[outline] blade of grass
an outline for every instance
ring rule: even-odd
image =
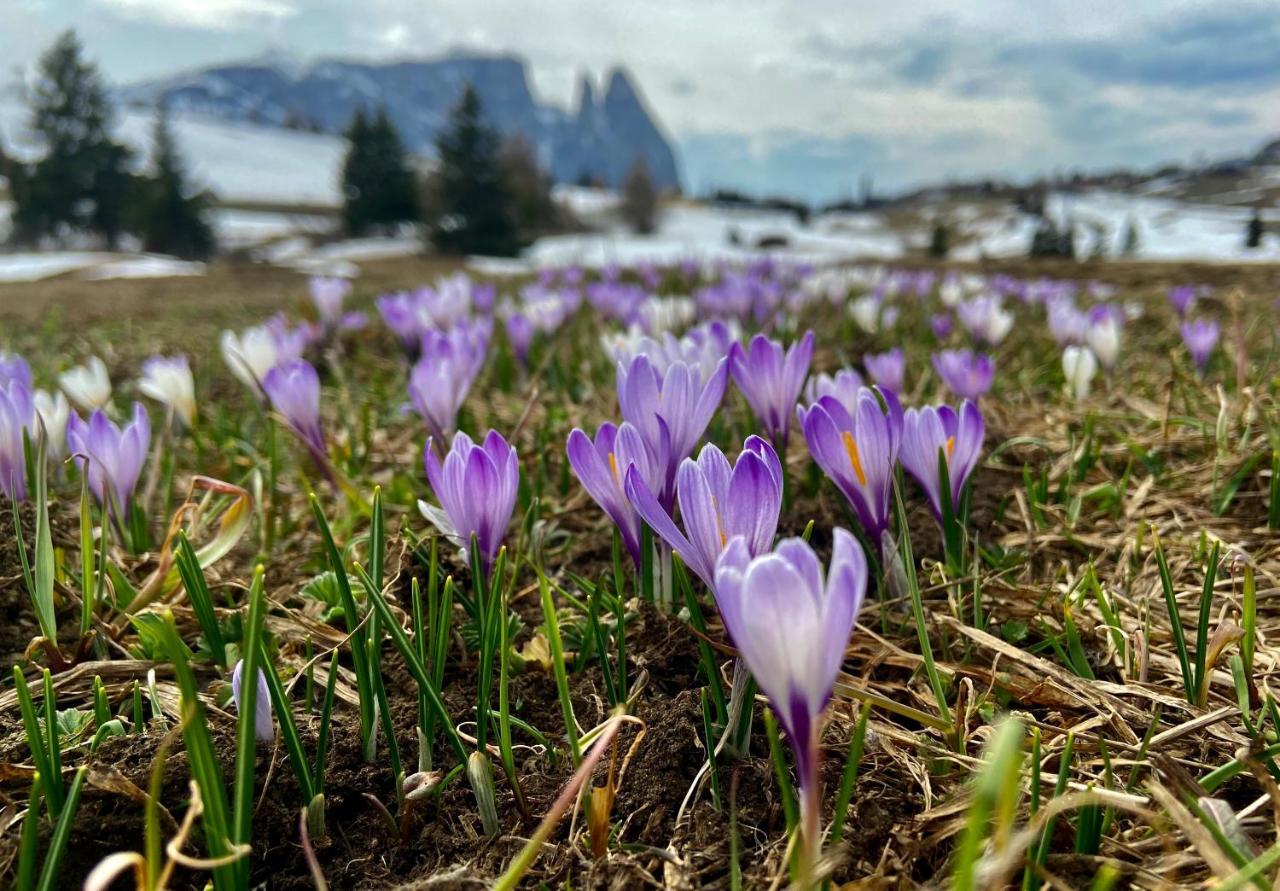
[[[1182,674],[1185,694],[1188,702],[1194,702],[1196,686],[1188,653],[1172,579],[1161,541],[1154,527],[1152,533],[1157,564],[1170,622],[1172,635]]]
[[[538,579],[541,603],[551,656],[553,675],[555,680],[573,765],[577,767],[581,762],[581,752],[576,721],[570,697],[564,659],[564,650],[557,617],[549,583],[541,568],[534,566]]]
[[[260,564],[255,570],[248,597],[249,601],[248,616],[244,634],[244,643],[239,710],[236,738],[236,755],[232,799],[231,828],[231,843],[244,845],[250,843],[257,741],[256,714],[259,686],[257,682],[262,646],[262,635],[264,604],[264,570]],[[236,863],[239,884],[248,885],[250,863],[248,858],[241,858]]]
[[[63,810],[55,825],[39,880],[36,886],[37,891],[53,891],[59,877],[59,870],[69,842],[72,827],[88,768],[82,765],[77,770],[69,789]]]

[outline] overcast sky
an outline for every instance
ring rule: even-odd
[[[543,100],[569,105],[579,72],[598,77],[614,63],[629,67],[658,118],[678,143],[687,184],[699,189],[718,183],[823,198],[852,190],[865,174],[880,188],[988,173],[1021,176],[1077,167],[1096,168],[1249,153],[1280,132],[1280,3],[1216,0],[891,0],[649,0],[623,3],[595,0],[0,0],[0,59],[24,66],[65,27],[75,26],[111,81],[127,82],[212,63],[283,51],[305,60],[321,56],[388,58],[430,56],[454,48],[516,51],[530,60],[534,90]]]

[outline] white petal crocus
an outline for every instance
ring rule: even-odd
[[[191,427],[196,414],[196,406],[193,377],[186,356],[167,357],[156,356],[147,360],[143,366],[143,375],[137,384],[141,393],[170,407],[178,416],[187,428]]]
[[[71,368],[59,376],[59,386],[69,399],[79,407],[88,412],[105,407],[111,397],[112,387],[105,364],[98,356],[92,356],[84,365]]]
[[[881,305],[880,299],[874,295],[864,295],[851,302],[849,309],[850,314],[861,329],[866,333],[873,334],[878,330]]]
[[[65,395],[60,391],[56,391],[52,394],[44,390],[37,390],[33,396],[33,404],[36,412],[46,431],[48,456],[51,462],[60,461],[66,454],[66,431],[70,410],[70,405]]]
[[[261,382],[265,376],[279,361],[276,339],[266,326],[256,326],[245,330],[241,336],[230,330],[222,332],[220,344],[224,360],[234,375],[247,386],[256,391],[261,391]]]
[[[1086,398],[1089,392],[1092,380],[1098,370],[1098,362],[1092,350],[1087,347],[1069,346],[1064,349],[1062,360],[1062,366],[1068,389],[1076,401]]]
[[[1119,356],[1121,341],[1121,333],[1120,322],[1112,314],[1106,314],[1093,320],[1086,335],[1086,342],[1099,362],[1106,368],[1110,368],[1114,366]]]

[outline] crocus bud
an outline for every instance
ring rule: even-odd
[[[1062,357],[1062,366],[1068,389],[1076,401],[1084,399],[1089,393],[1091,382],[1097,371],[1098,365],[1096,357],[1088,347],[1071,345],[1065,348]]]
[[[269,742],[274,740],[274,728],[270,695],[265,675],[262,669],[258,669],[258,686],[255,705],[255,735],[260,741]],[[239,660],[234,667],[231,682],[233,700],[239,714],[241,708],[243,685],[243,660]]]

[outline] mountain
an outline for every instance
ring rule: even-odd
[[[642,157],[659,188],[679,188],[680,175],[674,150],[625,69],[611,70],[603,96],[598,98],[587,77],[582,79],[574,112],[539,102],[530,89],[526,61],[514,55],[455,53],[439,59],[374,63],[327,59],[303,66],[274,59],[226,65],[127,87],[118,92],[128,105],[154,106],[164,102],[173,110],[197,112],[219,118],[341,133],[358,107],[372,110],[384,105],[408,146],[419,154],[433,155],[435,138],[468,81],[479,94],[487,120],[506,135],[521,135],[533,145],[540,160],[558,182],[599,180],[618,187],[636,160]]]

